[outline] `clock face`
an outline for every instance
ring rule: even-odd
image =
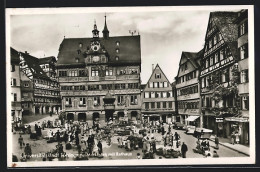
[[[98,51],[100,48],[100,43],[97,41],[93,42],[91,44],[91,49],[94,51]]]
[[[98,56],[94,56],[93,58],[93,62],[98,62],[100,59],[100,57]]]

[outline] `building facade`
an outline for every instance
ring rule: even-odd
[[[237,12],[211,12],[209,18],[208,26],[205,39],[204,53],[201,62],[200,82],[201,86],[202,112],[204,116],[203,123],[204,127],[212,129],[214,133],[220,136],[229,137],[234,129],[230,126],[229,122],[225,121],[225,118],[234,116],[238,114],[238,107],[239,107],[237,99],[237,88],[236,73],[237,67],[236,63],[238,58],[237,44],[238,34],[238,29],[237,24],[233,22],[237,17]]]
[[[196,53],[186,52],[182,52],[181,58],[180,60],[178,73],[176,79],[176,93],[178,109],[176,118],[176,122],[180,122],[182,124],[188,125],[192,125],[198,127],[202,126],[201,106],[200,99],[200,86],[199,82],[200,66],[200,59],[202,55],[203,51],[202,49],[200,52]]]
[[[141,118],[141,101],[140,82],[141,62],[140,35],[110,37],[105,19],[105,25],[103,31],[103,37],[99,37],[99,32],[95,23],[92,33],[94,37],[90,38],[65,38],[60,45],[57,63],[57,72],[59,76],[58,81],[59,79],[62,102],[62,108],[66,114],[67,120],[75,120],[84,121],[88,120],[92,121],[108,121],[110,118],[114,120],[132,120],[134,121]],[[116,99],[110,107],[110,113],[107,108],[103,100],[108,93],[110,98]]]
[[[60,98],[59,83],[55,80],[54,80],[47,76],[46,72],[40,67],[40,63],[38,58],[32,56],[27,53],[19,52],[20,63],[20,67],[22,87],[22,104],[25,114],[47,114],[50,112],[55,112],[60,110],[61,106],[60,102]]]
[[[13,122],[17,122],[21,120],[22,118],[22,114],[21,97],[21,89],[20,85],[21,85],[20,80],[20,76],[19,57],[19,52],[12,48],[10,49],[11,53],[11,74],[11,110],[12,120]]]
[[[239,75],[238,88],[238,92],[240,103],[240,110],[238,114],[238,115],[224,119],[229,123],[230,127],[231,126],[236,130],[237,130],[240,136],[240,143],[245,144],[249,144],[249,83],[248,62],[248,57],[249,59],[248,50],[248,10],[243,10],[238,13],[238,16],[235,22],[238,26],[238,45],[237,47],[239,52],[238,57],[238,69]]]
[[[165,123],[169,123],[174,122],[175,106],[175,102],[173,94],[173,89],[171,84],[162,70],[159,66],[158,63],[155,68],[154,68],[150,77],[150,78],[145,86],[142,91],[142,111],[143,119],[148,122],[152,121],[152,123],[155,123],[156,121]]]

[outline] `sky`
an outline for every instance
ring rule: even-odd
[[[182,51],[191,52],[199,52],[203,47],[210,11],[202,11],[167,11],[145,12],[110,12],[106,13],[107,17],[107,25],[110,32],[110,36],[126,36],[130,35],[129,30],[139,32],[141,39],[141,56],[142,66],[141,81],[144,85],[148,80],[152,72],[152,64],[158,64],[166,75],[170,82],[174,82],[174,78],[177,74]],[[32,55],[39,58],[50,56],[58,56],[58,48],[64,37],[69,38],[91,37],[95,19],[101,37],[104,24],[104,11],[99,13],[57,14],[45,14],[23,15],[11,15],[10,20],[10,45],[18,51],[26,51]]]

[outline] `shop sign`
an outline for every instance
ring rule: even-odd
[[[216,122],[223,122],[225,120],[222,118],[216,118]]]

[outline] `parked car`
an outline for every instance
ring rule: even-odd
[[[196,126],[188,125],[186,127],[186,134],[194,134],[195,130],[196,130]]]
[[[175,122],[174,124],[174,128],[177,129],[184,129],[185,125],[179,122]]]
[[[206,139],[209,139],[213,131],[213,130],[208,129],[204,128],[196,128],[194,132],[194,136],[198,138],[204,139],[208,138]]]

